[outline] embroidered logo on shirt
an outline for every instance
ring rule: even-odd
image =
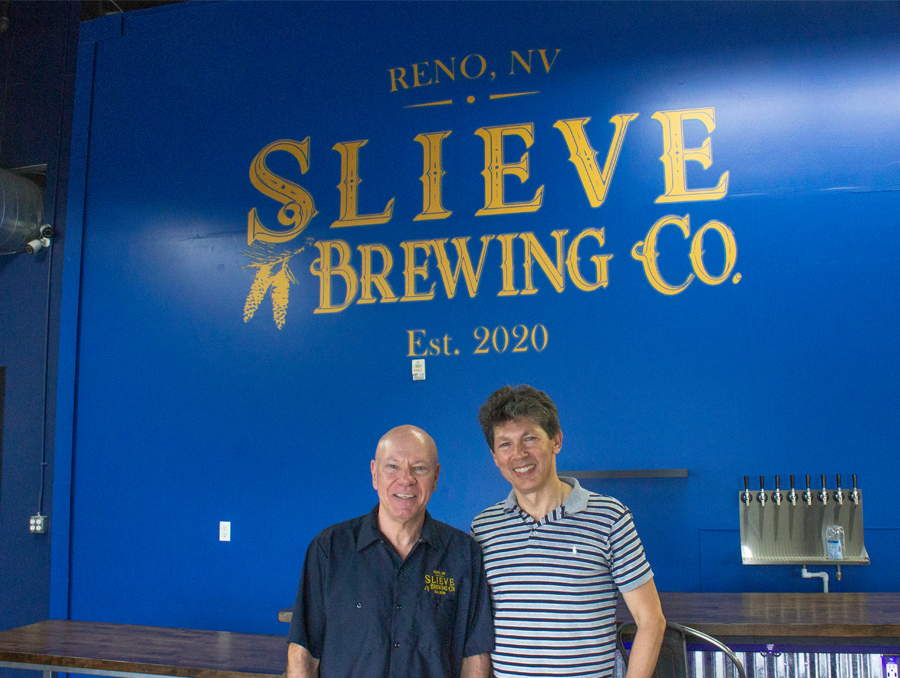
[[[455,581],[452,577],[447,577],[446,572],[434,570],[432,574],[425,576],[425,590],[440,595],[444,595],[455,592]]]

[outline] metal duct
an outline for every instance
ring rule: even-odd
[[[27,243],[40,238],[43,216],[43,194],[40,188],[31,181],[6,170],[0,169],[0,253],[24,252]]]

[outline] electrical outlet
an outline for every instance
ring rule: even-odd
[[[39,514],[30,517],[30,521],[29,528],[31,533],[46,533],[48,520],[47,517]]]
[[[221,521],[219,524],[219,541],[231,541],[231,521]]]
[[[882,658],[884,670],[884,678],[900,678],[898,674],[898,656],[889,656],[883,655]]]

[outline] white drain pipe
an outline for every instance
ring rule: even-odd
[[[803,579],[820,578],[823,580],[823,593],[829,593],[829,576],[827,572],[808,572],[806,565],[803,565],[801,571],[801,575]]]

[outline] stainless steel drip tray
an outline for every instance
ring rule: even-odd
[[[820,556],[802,557],[804,556],[752,556],[742,555],[742,563],[752,565],[776,565],[780,564],[795,565],[866,565],[871,564],[867,553],[864,548],[861,558],[844,558],[839,560],[831,559]]]
[[[852,565],[869,564],[870,560],[863,542],[862,492],[858,504],[846,501],[842,504],[831,502],[824,504],[814,501],[811,506],[799,501],[795,506],[785,501],[778,505],[770,501],[763,505],[754,499],[748,506],[739,500],[742,563],[746,564],[767,565],[783,564],[796,565]],[[822,531],[825,525],[838,525],[844,529],[844,541],[843,559],[830,559],[826,557]]]

